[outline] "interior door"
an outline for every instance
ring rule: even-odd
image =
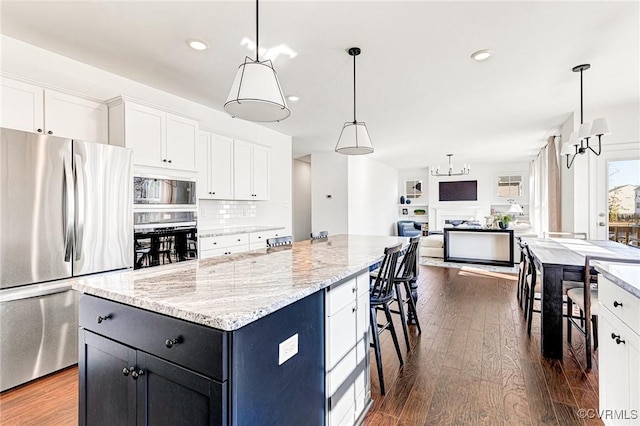
[[[636,159],[640,160],[640,142],[616,144],[604,146],[602,154],[599,157],[591,156],[596,166],[591,169],[596,171],[590,175],[590,188],[596,188],[596,197],[590,204],[590,238],[594,239],[603,240],[609,239],[609,205],[609,162],[617,160],[629,160]]]

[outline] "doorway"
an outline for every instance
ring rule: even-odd
[[[596,198],[591,211],[596,213],[591,215],[591,235],[600,240],[612,240],[627,244],[638,238],[640,230],[640,144],[636,143],[610,145],[600,157],[596,157]]]

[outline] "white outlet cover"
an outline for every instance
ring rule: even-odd
[[[279,344],[279,361],[278,365],[281,365],[288,360],[298,353],[298,335],[297,333],[292,336]]]

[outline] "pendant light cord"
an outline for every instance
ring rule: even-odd
[[[355,124],[357,123],[356,116],[356,55],[353,55],[354,64],[353,68],[354,68],[353,72],[354,86],[354,118],[353,123]]]
[[[580,97],[581,103],[580,105],[581,119],[580,123],[583,124],[583,71],[581,68],[580,73]]]
[[[259,12],[258,5],[259,1],[257,0],[256,1],[256,62],[259,62]]]

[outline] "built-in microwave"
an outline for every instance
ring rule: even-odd
[[[156,177],[135,176],[134,179],[134,205],[141,207],[141,205],[153,206],[154,205],[176,205],[191,206],[195,207],[196,203],[196,181],[180,180]]]

